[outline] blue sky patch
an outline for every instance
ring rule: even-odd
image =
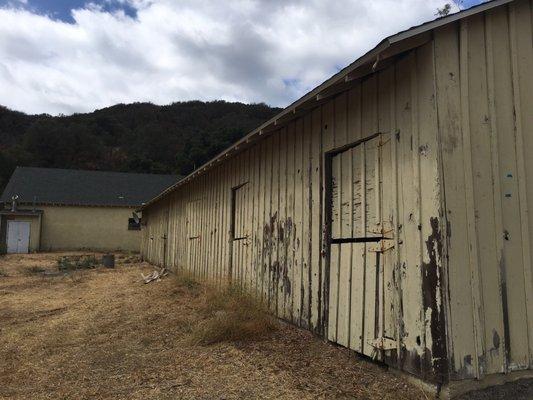
[[[0,6],[17,6],[28,10],[35,13],[47,15],[54,19],[69,23],[74,23],[71,12],[74,9],[78,9],[86,7],[90,3],[101,7],[103,11],[112,12],[122,11],[127,15],[135,19],[137,15],[136,9],[126,2],[114,0],[94,0],[90,1],[84,0],[28,0],[25,2],[18,0],[0,0]]]

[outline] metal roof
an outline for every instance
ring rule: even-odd
[[[137,207],[155,196],[166,188],[178,181],[179,177],[175,175],[165,175],[96,171],[47,168],[17,167],[11,177],[1,197],[0,202],[10,203],[13,196],[18,196],[18,202],[22,204],[32,204],[96,206],[125,207]]]
[[[330,97],[348,89],[360,79],[386,66],[386,61],[396,55],[417,47],[431,40],[431,31],[439,27],[511,2],[515,0],[492,0],[480,4],[471,8],[415,26],[385,38],[374,48],[290,105],[273,117],[191,173],[144,204],[142,208],[144,208],[165,196],[181,185],[186,183],[209,169],[226,158],[234,155],[258,140],[262,139],[279,128],[307,111],[316,107]]]

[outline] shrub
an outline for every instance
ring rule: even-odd
[[[88,269],[95,268],[99,263],[95,256],[92,255],[88,256],[64,256],[60,257],[57,261],[57,266],[60,271],[72,271],[80,269]]]

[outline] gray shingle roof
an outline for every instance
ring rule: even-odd
[[[0,202],[10,202],[13,195],[18,195],[18,203],[55,204],[70,205],[105,206],[138,206],[152,198],[171,185],[177,182],[180,177],[176,175],[165,175],[130,173],[98,171],[76,170],[49,168],[17,167],[11,177],[1,197]]]

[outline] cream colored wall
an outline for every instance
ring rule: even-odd
[[[132,215],[133,208],[104,207],[48,206],[38,207],[43,210],[41,251],[86,249],[110,251],[118,250],[140,251],[141,231],[128,231],[128,220]]]

